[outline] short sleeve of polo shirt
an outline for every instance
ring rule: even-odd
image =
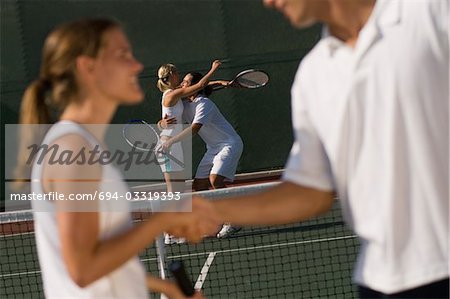
[[[197,104],[197,105],[195,109],[195,114],[194,118],[192,122],[194,124],[200,124],[204,125],[209,122],[209,121],[214,110],[214,105],[211,101],[203,99]]]
[[[303,186],[326,191],[335,190],[333,182],[330,164],[322,143],[312,123],[308,114],[307,103],[308,99],[303,86],[301,64],[297,72],[295,80],[291,90],[291,97],[292,119],[294,135],[294,143],[291,149],[282,179]]]

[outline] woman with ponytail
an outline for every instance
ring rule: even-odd
[[[175,284],[146,275],[144,268],[138,260],[138,253],[147,247],[163,231],[185,234],[188,239],[197,241],[205,234],[212,232],[217,225],[213,218],[207,202],[193,200],[193,213],[158,213],[137,225],[132,225],[128,201],[121,201],[116,206],[96,201],[88,204],[54,200],[33,202],[37,246],[46,298],[148,298],[148,288],[158,292],[163,292],[171,298],[184,297]],[[119,105],[140,103],[144,97],[137,77],[144,67],[134,57],[127,37],[119,24],[107,19],[85,19],[64,24],[53,30],[45,41],[39,78],[30,85],[24,95],[21,110],[21,124],[52,124],[52,110],[58,111],[56,121],[44,136],[42,143],[50,146],[57,145],[61,151],[78,152],[83,149],[92,150],[97,146],[104,148],[104,131],[100,125],[109,123]],[[43,195],[53,193],[63,194],[65,199],[75,195],[91,195],[104,192],[124,194],[128,190],[119,171],[111,165],[93,161],[63,165],[52,163],[45,157],[42,163],[34,162],[31,175],[31,192]]]

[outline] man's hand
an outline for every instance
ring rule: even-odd
[[[166,113],[163,118],[158,123],[159,127],[163,129],[167,129],[171,127],[170,126],[175,124],[177,123],[176,118],[177,117],[170,117],[170,119]]]
[[[212,204],[206,200],[198,197],[192,199],[192,212],[185,212],[173,213],[173,224],[167,231],[168,233],[177,237],[184,237],[189,241],[195,243],[201,241],[202,238],[206,236],[215,234],[221,223],[219,218]]]

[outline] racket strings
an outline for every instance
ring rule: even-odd
[[[252,88],[264,86],[268,81],[269,80],[268,75],[263,72],[258,71],[245,74],[237,78],[236,80],[241,86],[249,88]]]
[[[128,124],[124,130],[124,136],[129,145],[137,148],[143,150],[149,151],[155,149],[159,142],[158,138],[153,131],[147,125],[141,124]]]

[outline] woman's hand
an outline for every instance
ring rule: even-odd
[[[158,293],[164,293],[168,298],[172,299],[187,298],[182,292],[175,282],[168,280],[164,280],[155,277],[151,275],[147,275],[147,287],[152,291]],[[204,298],[201,292],[196,291],[194,295],[188,298],[201,299]]]
[[[182,293],[182,292],[176,284],[177,283],[172,282],[168,282],[173,285],[170,289],[168,293],[164,293],[168,296],[169,299],[186,299],[190,298],[195,299],[204,299],[204,298],[203,294],[199,291],[195,291],[194,295],[190,297],[188,297]]]
[[[169,153],[171,147],[175,142],[174,137],[165,136],[161,136],[160,142],[155,146],[154,151],[155,153],[164,154]]]
[[[221,61],[219,60],[214,60],[211,67],[211,70],[215,71],[221,64]]]
[[[171,145],[172,147],[172,143],[171,139],[173,139],[172,138],[168,139],[156,147],[156,152],[163,153],[168,153],[170,150]]]

